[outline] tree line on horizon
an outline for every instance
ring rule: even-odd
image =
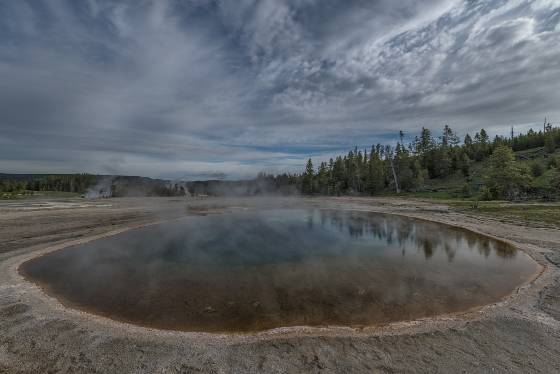
[[[445,125],[440,136],[435,137],[429,129],[424,127],[411,143],[405,144],[403,131],[399,132],[399,140],[395,146],[378,144],[374,145],[368,150],[355,148],[345,154],[320,163],[316,169],[311,159],[309,159],[302,174],[284,174],[277,176],[260,175],[261,178],[269,178],[273,183],[297,185],[301,193],[308,195],[375,195],[391,192],[397,193],[419,191],[431,180],[444,179],[457,174],[464,179],[462,194],[467,197],[473,194],[473,182],[472,168],[474,164],[482,162],[484,166],[481,185],[479,193],[481,198],[488,200],[497,199],[516,199],[535,196],[531,183],[533,179],[543,173],[542,165],[535,163],[529,167],[516,159],[514,152],[537,148],[542,148],[543,157],[550,157],[546,168],[560,168],[560,160],[552,155],[560,146],[560,129],[546,122],[541,131],[530,130],[526,133],[509,137],[497,136],[491,139],[483,128],[472,136],[468,134],[461,140],[449,126]],[[553,179],[550,189],[556,192],[560,189],[560,177],[557,172],[557,178]]]
[[[31,195],[37,192],[60,192],[85,194],[101,180],[109,181],[102,187],[106,191],[92,191],[94,196],[111,196],[115,197],[130,196],[185,196],[185,188],[176,183],[171,184],[164,181],[141,177],[131,176],[102,176],[85,173],[72,174],[34,175],[26,175],[18,177],[9,177],[0,180],[0,193],[11,196],[15,194],[26,195]]]
[[[215,181],[214,189],[204,188],[202,193],[228,195],[227,188],[233,188],[237,194],[255,195],[271,193],[339,196],[344,195],[360,195],[371,196],[390,193],[413,192],[435,192],[431,182],[444,182],[452,178],[463,181],[460,194],[465,197],[475,196],[485,200],[560,197],[560,143],[560,129],[546,122],[541,131],[531,130],[511,137],[497,136],[491,139],[485,130],[481,129],[472,136],[468,134],[462,139],[446,124],[439,136],[434,136],[430,129],[423,127],[410,143],[405,144],[403,131],[399,132],[396,146],[377,144],[363,150],[356,147],[347,153],[322,162],[316,167],[309,158],[302,174],[285,173],[277,175],[259,174],[255,180],[230,183]],[[20,179],[0,178],[0,194],[27,194],[40,191],[51,191],[84,193],[98,181],[98,176],[90,174],[64,174],[60,175],[30,175]],[[111,196],[122,196],[147,184],[152,187],[139,191],[148,196],[181,196],[186,194],[186,188],[161,181],[154,185],[139,177],[123,177],[121,182],[111,184]],[[522,152],[535,149],[539,155],[539,160],[528,161],[523,159]],[[536,186],[533,182],[544,173],[554,176]]]
[[[88,187],[95,183],[97,178],[95,175],[84,173],[77,174],[66,174],[37,176],[30,176],[26,178],[18,179],[13,178],[3,179],[0,180],[0,192],[12,193],[28,191],[38,192],[45,191],[70,192],[75,193],[84,193]]]

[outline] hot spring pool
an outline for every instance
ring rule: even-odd
[[[248,210],[205,216],[189,217],[170,223],[133,230],[78,246],[69,247],[26,262],[20,268],[22,275],[44,287],[45,291],[69,306],[118,320],[156,328],[190,331],[226,332],[248,332],[288,326],[323,326],[332,325],[360,327],[460,311],[497,301],[537,272],[538,265],[525,254],[508,245],[468,231],[430,222],[373,213],[327,210],[277,209],[273,210]]]

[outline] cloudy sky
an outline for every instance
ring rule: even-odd
[[[260,171],[300,171],[306,158],[321,160],[353,147],[393,141],[401,129],[411,137],[423,126],[436,131],[448,123],[461,134],[485,127],[492,133],[507,133],[511,125],[520,130],[542,122],[545,115],[560,122],[560,0],[398,0],[112,0],[0,0],[0,172],[72,172],[113,173],[165,177],[210,178],[223,174],[228,178],[248,177]]]

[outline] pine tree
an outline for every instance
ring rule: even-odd
[[[379,144],[375,147],[372,147],[370,154],[370,158],[368,163],[368,167],[367,180],[366,190],[370,195],[374,195],[382,191],[385,187],[385,179],[384,166],[380,156],[380,149]]]
[[[442,145],[442,146],[447,147],[453,147],[458,145],[460,141],[451,128],[446,124],[444,127],[443,132],[441,137]]]
[[[546,152],[550,154],[554,153],[555,149],[556,149],[556,145],[553,138],[552,134],[551,133],[548,137],[547,135],[544,144],[544,148]]]
[[[517,198],[529,187],[531,180],[529,170],[525,167],[516,163],[512,149],[506,146],[498,146],[491,155],[489,161],[489,167],[485,179],[486,186],[493,198],[504,198],[512,200]]]
[[[313,164],[311,159],[309,159],[306,165],[306,169],[303,178],[303,182],[302,189],[305,194],[313,194],[314,192],[314,171]]]
[[[318,170],[316,178],[316,182],[317,192],[324,195],[328,193],[329,179],[329,175],[327,165],[325,162],[322,162]]]

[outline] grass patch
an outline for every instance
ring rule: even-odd
[[[560,203],[513,203],[496,201],[484,202],[479,202],[477,208],[472,207],[473,201],[445,201],[448,204],[459,211],[477,215],[477,214],[491,216],[495,218],[519,220],[534,223],[540,223],[551,224],[556,226],[560,226]]]
[[[420,191],[416,192],[401,192],[400,194],[394,193],[388,193],[382,194],[382,196],[389,197],[393,197],[425,199],[442,200],[442,201],[458,199],[459,198],[457,193],[450,191]]]

